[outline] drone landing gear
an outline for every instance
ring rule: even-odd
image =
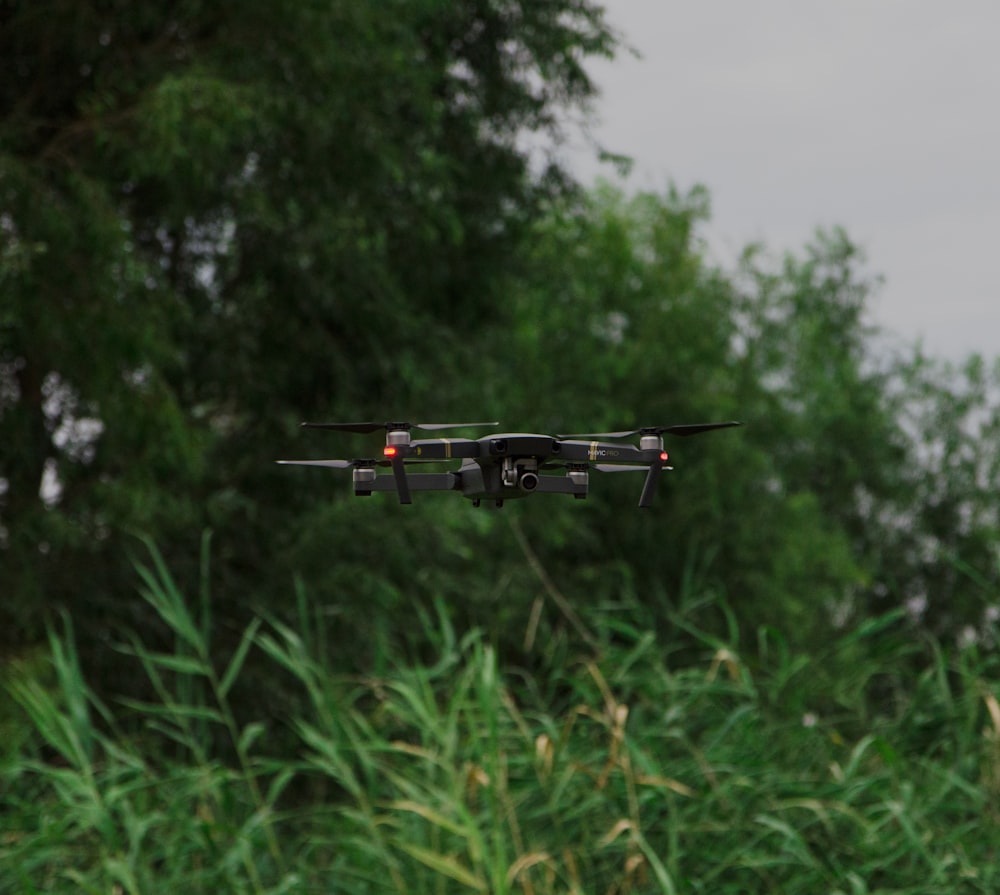
[[[475,508],[479,508],[481,505],[481,498],[476,498],[472,500],[472,506]],[[495,499],[495,506],[498,508],[502,508],[504,505],[504,499]]]

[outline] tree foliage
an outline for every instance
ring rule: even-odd
[[[508,656],[543,635],[591,638],[579,611],[640,597],[666,626],[687,593],[717,596],[698,624],[715,632],[773,626],[807,647],[868,616],[905,605],[912,622],[945,637],[982,638],[997,613],[997,405],[997,373],[980,359],[951,370],[920,356],[887,356],[866,315],[876,283],[846,233],[821,233],[801,251],[776,260],[752,247],[733,271],[714,265],[700,235],[711,210],[705,189],[627,196],[606,185],[581,192],[548,154],[566,109],[592,97],[585,60],[616,48],[600,7],[580,0],[450,0],[143,4],[44,2],[0,6],[0,289],[0,551],[8,643],[38,639],[46,612],[65,606],[77,620],[84,660],[91,663],[118,629],[158,624],[135,595],[129,552],[137,534],[154,538],[186,586],[213,577],[218,637],[243,629],[252,606],[287,617],[294,579],[307,582],[342,664],[368,667],[396,649],[422,651],[414,623],[441,599],[460,628],[484,625]],[[738,418],[747,428],[667,443],[678,472],[665,477],[653,512],[636,512],[638,479],[594,475],[588,502],[534,499],[493,514],[435,494],[406,509],[387,501],[348,501],[348,484],[313,470],[278,470],[277,456],[371,452],[368,441],[298,431],[302,418],[415,418],[496,417],[513,429],[559,432]],[[204,531],[213,531],[211,573],[198,567]]]
[[[293,425],[306,415],[371,413],[388,404],[406,415],[421,410],[455,363],[498,299],[492,282],[542,203],[568,186],[558,168],[533,168],[517,140],[527,131],[554,133],[565,106],[585,102],[593,91],[582,61],[615,45],[598,8],[582,2],[356,2],[130,4],[51,1],[0,6],[0,220],[3,302],[0,320],[0,535],[11,640],[34,630],[45,606],[87,604],[86,615],[99,629],[132,605],[122,547],[130,533],[152,533],[182,563],[206,526],[216,529],[221,571],[244,583],[260,579],[276,533],[289,532],[313,488],[272,472],[269,463],[288,445]]]
[[[600,7],[588,0],[276,0],[126,4],[117,0],[0,0],[0,662],[3,795],[0,886],[272,892],[352,880],[363,891],[408,891],[462,885],[481,890],[784,890],[995,891],[994,841],[978,836],[984,808],[1000,789],[996,681],[1000,572],[1000,369],[975,356],[959,366],[889,350],[867,315],[878,282],[845,232],[828,231],[780,259],[752,246],[731,271],[714,264],[701,234],[711,210],[705,188],[627,195],[606,183],[581,191],[550,156],[565,111],[593,95],[584,62],[616,48]],[[369,439],[297,429],[302,418],[498,419],[511,429],[557,433],[736,418],[746,427],[666,442],[673,464],[650,511],[635,508],[642,477],[592,475],[587,502],[538,496],[492,511],[448,495],[421,495],[413,505],[352,498],[346,477],[273,465],[277,456],[369,456]]]

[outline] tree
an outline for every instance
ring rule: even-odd
[[[596,479],[587,514],[574,507],[572,534],[550,541],[551,517],[533,528],[545,559],[566,572],[568,592],[595,593],[600,601],[624,586],[669,610],[691,593],[715,592],[731,603],[736,621],[748,634],[767,624],[792,633],[804,646],[823,642],[830,627],[890,607],[874,596],[886,575],[885,522],[872,516],[912,494],[911,441],[899,417],[896,377],[888,365],[877,363],[865,310],[873,284],[863,269],[863,256],[842,232],[821,235],[799,255],[789,255],[776,266],[759,250],[749,249],[739,271],[721,272],[709,262],[698,232],[709,211],[705,190],[627,197],[606,187],[584,201],[569,204],[540,229],[512,314],[517,340],[506,352],[518,358],[519,382],[511,416],[533,420],[542,430],[579,431],[583,422],[595,431],[704,419],[743,419],[746,428],[666,443],[679,469],[662,482],[654,514],[635,512],[638,482]]]
[[[182,575],[203,527],[215,528],[218,573],[248,586],[267,577],[268,558],[296,537],[298,513],[314,499],[311,486],[272,473],[270,461],[288,444],[294,422],[308,414],[369,412],[381,404],[408,414],[429,406],[435,378],[473,355],[469,344],[493,307],[492,279],[545,201],[570,187],[557,167],[534,171],[518,141],[525,131],[553,134],[563,107],[585,102],[594,90],[582,66],[587,55],[611,53],[615,43],[596,5],[570,0],[541,4],[512,0],[356,2],[134,4],[51,0],[0,6],[0,166],[3,308],[0,314],[0,538],[9,642],[35,635],[46,606],[70,605],[90,636],[134,615],[125,550],[130,531],[158,538]]]
[[[625,482],[596,481],[587,515],[573,507],[574,524],[546,519],[533,530],[545,558],[566,574],[569,592],[595,593],[600,600],[623,586],[668,607],[690,593],[716,592],[729,601],[740,629],[750,632],[771,624],[809,648],[824,643],[830,630],[906,606],[911,623],[938,636],[991,644],[996,617],[998,517],[993,496],[1000,484],[998,372],[976,356],[959,367],[884,352],[882,335],[869,321],[869,303],[878,280],[867,272],[863,252],[842,231],[822,232],[801,251],[773,261],[760,247],[750,247],[735,271],[721,271],[710,265],[697,230],[709,213],[705,191],[627,197],[606,186],[583,201],[566,204],[540,228],[517,288],[505,354],[518,357],[519,388],[508,393],[512,415],[553,431],[615,430],[647,424],[706,419],[744,419],[747,428],[666,444],[679,469],[661,484],[655,522],[633,510],[637,488]]]
[[[1000,362],[990,367],[981,356],[973,355],[961,364],[934,361],[919,351],[897,360],[893,367],[900,422],[910,440],[905,476],[909,486],[900,499],[880,508],[883,560],[883,585],[904,602],[915,622],[935,635],[965,645],[996,648],[995,623],[1000,612],[1000,521],[995,496],[1000,486]]]

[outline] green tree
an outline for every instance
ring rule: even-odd
[[[996,648],[996,623],[1000,609],[1000,519],[995,498],[1000,485],[1000,361],[991,366],[975,354],[959,365],[932,360],[919,351],[911,357],[900,359],[895,366],[900,422],[911,440],[906,476],[910,486],[901,499],[881,508],[884,552],[883,582],[907,604],[915,621],[939,637]]]
[[[678,470],[663,481],[654,514],[634,512],[639,480],[592,478],[592,507],[528,524],[546,562],[565,571],[568,591],[605,596],[625,586],[670,608],[687,591],[716,590],[729,600],[742,631],[771,624],[806,645],[823,643],[830,630],[906,605],[911,621],[936,635],[992,643],[997,610],[998,520],[993,496],[1000,485],[1000,455],[997,450],[999,373],[975,356],[958,368],[885,350],[887,341],[869,319],[870,300],[879,280],[869,273],[863,252],[841,231],[821,232],[802,251],[774,260],[760,247],[749,247],[736,270],[722,272],[709,262],[699,231],[709,212],[705,191],[628,197],[607,186],[561,209],[539,229],[512,306],[514,340],[496,355],[518,358],[519,388],[508,391],[512,416],[553,431],[610,430],[689,420],[743,418],[747,428],[666,443]]]
[[[71,605],[90,634],[118,621],[136,621],[123,548],[128,531],[146,531],[161,540],[182,576],[204,526],[216,529],[217,573],[252,590],[266,579],[271,558],[298,535],[300,512],[316,499],[311,483],[276,474],[269,462],[289,447],[295,422],[312,414],[434,413],[448,402],[433,396],[441,377],[474,360],[474,337],[497,300],[492,281],[544,203],[570,186],[557,167],[534,168],[518,140],[527,131],[553,136],[564,107],[585,102],[594,90],[582,66],[587,55],[611,53],[615,42],[597,5],[568,0],[539,4],[515,0],[389,2],[125,3],[48,1],[0,6],[0,265],[0,525],[6,638],[35,633],[45,606]]]
[[[635,511],[641,478],[592,474],[592,505],[585,513],[573,506],[574,523],[554,524],[549,514],[528,527],[546,561],[566,572],[569,592],[605,594],[626,587],[663,606],[665,623],[685,593],[715,591],[729,600],[744,631],[769,623],[794,632],[801,642],[821,642],[830,626],[868,608],[859,596],[876,576],[881,533],[869,517],[870,505],[898,499],[909,485],[904,461],[909,444],[895,413],[889,374],[872,361],[872,335],[864,314],[871,284],[862,267],[860,254],[843,233],[823,234],[799,256],[789,256],[777,267],[760,252],[749,250],[740,269],[726,273],[709,262],[699,229],[710,213],[704,189],[627,197],[607,186],[584,201],[567,205],[541,229],[514,304],[516,341],[506,352],[518,358],[519,387],[511,414],[554,431],[602,431],[684,421],[743,419],[747,428],[666,442],[678,471],[664,478],[653,512]]]

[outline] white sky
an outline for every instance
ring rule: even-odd
[[[633,156],[635,164],[628,187],[662,192],[671,181],[683,190],[699,182],[711,191],[713,216],[706,234],[716,260],[728,267],[745,244],[758,240],[776,252],[802,247],[819,227],[841,225],[866,251],[870,270],[886,279],[873,301],[874,320],[908,344],[921,340],[929,354],[958,361],[973,350],[992,358],[1000,355],[1000,2],[990,0],[829,0],[824,4],[808,0],[606,0],[607,19],[643,57],[621,53],[613,63],[592,63],[589,69],[602,91],[592,135],[603,148]],[[585,182],[614,172],[593,160],[593,148],[575,147],[570,165]]]

